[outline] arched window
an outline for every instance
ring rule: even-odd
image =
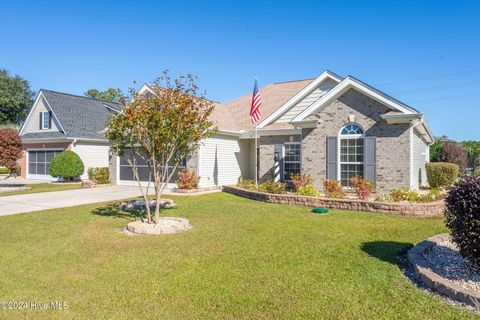
[[[341,129],[339,135],[339,163],[340,179],[342,187],[350,187],[350,178],[357,176],[364,177],[364,131],[358,124],[348,124]]]

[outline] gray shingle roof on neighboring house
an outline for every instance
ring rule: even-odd
[[[105,139],[104,135],[100,132],[105,129],[106,124],[108,120],[115,112],[114,110],[119,110],[123,107],[117,103],[102,101],[90,98],[42,89],[41,90],[53,112],[57,117],[67,137],[72,138],[97,139]]]

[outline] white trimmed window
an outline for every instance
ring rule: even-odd
[[[42,112],[42,124],[41,128],[44,129],[49,129],[50,127],[50,116],[49,112]]]
[[[344,187],[350,187],[350,179],[353,177],[358,176],[363,178],[364,174],[364,133],[362,128],[356,124],[349,124],[341,129],[339,136],[339,168],[341,185]]]
[[[284,159],[283,168],[284,166],[283,175],[283,181],[291,181],[291,175],[299,174],[301,170],[301,143],[284,143]]]

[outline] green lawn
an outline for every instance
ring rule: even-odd
[[[477,316],[420,291],[403,276],[395,261],[397,253],[430,236],[446,231],[441,218],[419,218],[348,212],[332,212],[326,216],[313,215],[308,208],[260,203],[223,193],[194,197],[178,197],[179,208],[167,214],[189,218],[194,228],[186,233],[163,236],[133,236],[122,233],[121,228],[134,218],[97,204],[9,216],[0,218],[0,242],[2,246],[0,257],[0,301],[67,301],[69,306],[68,310],[0,310],[0,319],[34,318],[39,319],[189,319],[301,319],[471,319]]]
[[[81,183],[68,183],[64,184],[58,183],[40,183],[38,184],[34,184],[18,185],[21,186],[26,186],[31,187],[31,189],[22,191],[10,192],[0,193],[0,197],[2,196],[6,196],[22,194],[27,194],[45,192],[55,191],[70,190],[83,188]]]

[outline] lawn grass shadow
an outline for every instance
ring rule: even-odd
[[[118,207],[118,204],[110,204],[102,207],[96,208],[92,212],[93,214],[101,216],[108,217],[120,218],[133,221],[138,220],[146,216],[146,210],[123,210]]]
[[[390,241],[374,241],[370,242],[366,242],[361,245],[361,249],[365,252],[371,256],[376,258],[382,261],[397,265],[399,256],[403,256],[409,249],[413,247],[413,243],[409,243]]]

